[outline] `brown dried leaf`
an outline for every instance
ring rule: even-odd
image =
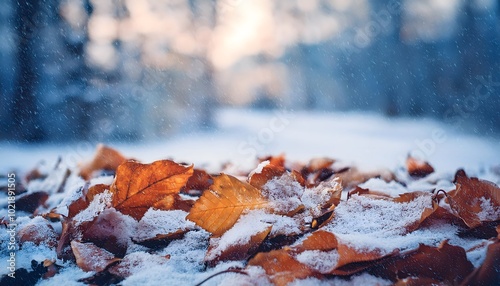
[[[119,257],[123,257],[126,253],[129,242],[129,240],[127,236],[129,227],[133,220],[112,208],[109,208],[100,213],[94,220],[85,224],[81,229],[81,242],[91,242],[95,245],[108,251]]]
[[[455,180],[456,190],[449,192],[447,198],[451,207],[469,228],[474,228],[479,226],[485,221],[495,221],[500,220],[500,188],[492,182],[481,180],[477,178],[469,178],[463,170],[458,170],[455,176]],[[482,218],[478,215],[484,211],[491,217],[486,218]],[[489,210],[483,208],[485,207],[489,208]]]
[[[51,225],[44,219],[40,217],[36,217],[20,229],[17,235],[18,235],[20,243],[32,242],[37,245],[44,244],[50,247],[55,247],[57,242],[57,234]]]
[[[251,174],[249,181],[250,185],[251,185],[260,190],[268,181],[276,177],[279,177],[285,173],[286,171],[284,167],[268,164],[262,168],[261,172]]]
[[[217,241],[220,239],[212,239],[206,255],[204,260],[211,266],[213,266],[220,261],[235,260],[245,260],[252,256],[257,250],[263,241],[264,241],[271,231],[273,225],[269,225],[266,229],[259,231],[252,235],[247,243],[241,244],[242,243],[228,245],[228,247],[223,249],[219,249]],[[214,242],[215,240],[215,244],[211,244]]]
[[[76,215],[81,211],[87,208],[92,201],[95,195],[96,195],[110,189],[109,185],[102,184],[98,184],[89,188],[85,187],[82,191],[82,196],[78,199],[72,202],[68,207],[68,218],[72,218]]]
[[[369,271],[374,274],[394,281],[410,277],[427,278],[446,283],[450,285],[456,285],[459,283],[473,271],[473,265],[467,259],[465,250],[458,246],[452,246],[445,241],[438,247],[433,247],[424,245],[420,245],[418,249],[387,259],[381,262]]]
[[[80,174],[85,180],[89,180],[91,177],[93,172],[100,170],[110,170],[115,171],[118,166],[123,163],[127,160],[121,153],[110,147],[106,146],[100,143],[97,147],[96,153],[93,158],[90,162],[83,163],[80,167]]]
[[[273,284],[277,286],[284,286],[292,282],[297,279],[303,279],[311,277],[321,278],[322,276],[296,260],[285,250],[275,250],[267,253],[259,253],[247,263],[250,266],[259,266],[263,268]]]
[[[410,156],[408,156],[406,161],[406,165],[409,175],[413,177],[422,178],[434,172],[434,169],[428,162],[422,161]]]
[[[338,248],[338,242],[336,236],[332,233],[327,231],[321,230],[317,230],[305,239],[296,249],[299,253],[308,250],[312,250],[329,251]]]
[[[25,194],[19,197],[16,202],[16,207],[18,211],[24,211],[30,213],[34,213],[37,209],[37,208],[45,203],[49,197],[48,193],[47,193],[43,191],[39,191],[37,192],[36,192]]]
[[[186,184],[185,188],[183,188],[181,192],[191,195],[195,195],[200,196],[203,191],[207,189],[212,185],[213,181],[213,177],[203,170],[198,169],[194,169],[193,171],[193,175],[189,178]]]
[[[460,285],[497,285],[500,281],[500,241],[498,241],[488,246],[487,251],[486,257],[482,265],[473,271]]]
[[[186,167],[169,160],[163,160],[154,162],[150,164],[143,164],[131,161],[126,162],[118,167],[116,177],[109,190],[113,193],[112,205],[118,210],[139,220],[149,208],[153,206],[156,202],[160,201],[170,195],[178,194],[185,185],[193,173],[193,166]]]
[[[380,178],[387,182],[389,182],[394,179],[394,175],[391,171],[387,170],[372,171],[368,172],[361,171],[355,167],[351,167],[346,170],[339,173],[335,173],[334,177],[339,177],[345,190],[349,190],[360,184],[365,182],[372,178]]]
[[[262,196],[259,190],[247,183],[241,181],[229,175],[222,174],[214,178],[214,182],[210,189],[204,192],[200,199],[196,201],[187,218],[206,230],[210,232],[215,236],[220,236],[234,225],[243,212],[248,210],[266,208],[267,202]]]
[[[119,258],[115,258],[113,254],[103,249],[98,247],[91,243],[82,243],[75,240],[71,242],[71,247],[75,256],[77,265],[83,270],[87,272],[92,271],[100,272],[107,268],[110,265],[121,260]]]

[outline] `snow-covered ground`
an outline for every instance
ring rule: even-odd
[[[224,162],[233,162],[236,168],[248,170],[255,167],[255,156],[285,153],[288,159],[306,161],[314,157],[330,157],[354,164],[364,169],[387,168],[393,170],[402,165],[409,153],[429,161],[440,174],[446,173],[448,178],[459,168],[464,167],[471,174],[500,183],[499,179],[486,169],[500,165],[500,147],[497,140],[459,133],[456,126],[450,126],[431,120],[400,119],[392,120],[371,114],[350,113],[262,112],[232,109],[218,111],[216,119],[216,130],[209,132],[178,136],[160,142],[137,144],[110,144],[128,157],[147,162],[167,158],[194,164],[198,167],[218,171]],[[133,252],[129,258],[133,275],[121,283],[125,285],[156,285],[168,282],[176,284],[197,283],[210,275],[234,266],[245,266],[240,262],[225,262],[207,271],[202,267],[207,245],[202,243],[209,239],[206,231],[187,232],[184,238],[174,241],[159,253],[152,255],[142,248],[128,250]],[[94,152],[95,142],[83,142],[67,146],[53,145],[30,145],[0,144],[0,172],[14,170],[27,171],[41,161],[54,162],[61,156],[63,164],[75,165],[79,162],[90,160]],[[433,244],[448,238],[454,244],[469,248],[476,244],[457,238],[455,226],[445,229],[417,231],[402,241],[399,232],[393,235],[403,249],[418,246],[418,241]],[[36,246],[27,242],[18,253],[18,267],[29,269],[31,260],[56,259],[54,250],[44,246]],[[69,262],[57,261],[65,266],[58,275],[48,280],[41,280],[38,285],[82,285],[74,280],[91,276]],[[359,224],[350,212],[346,202],[337,209],[338,221],[332,227],[338,234],[344,234],[342,218],[366,228],[366,217],[379,217],[378,212],[374,215],[369,213],[360,215]],[[332,285],[389,284],[390,282],[365,274],[353,278],[351,282],[331,280]],[[366,183],[378,190],[400,193],[413,189],[411,183],[406,187],[374,179]],[[232,285],[242,277],[235,274],[229,274],[229,279],[221,277],[212,280],[208,285]],[[468,254],[468,259],[478,266],[484,258],[485,250],[485,246]],[[19,228],[33,221],[27,216],[18,217]],[[61,195],[71,194],[76,188],[69,183]],[[319,280],[308,278],[301,285],[318,284]],[[75,176],[68,179],[76,186],[84,182]],[[248,273],[252,276],[260,276],[258,268],[250,268]],[[375,229],[385,222],[377,219],[371,222]],[[309,252],[297,258],[307,264]],[[379,208],[383,214],[390,215],[384,205]],[[170,258],[167,263],[159,258],[168,254]],[[7,238],[6,232],[1,232],[0,241]],[[7,274],[7,269],[3,266],[0,275]],[[4,252],[0,257],[3,262],[7,259]],[[395,215],[387,219],[400,221]],[[394,223],[390,221],[389,227],[394,228]],[[0,216],[7,213],[3,208]]]
[[[306,161],[314,157],[329,157],[349,163],[353,163],[364,169],[384,167],[392,169],[402,164],[409,152],[430,162],[438,172],[454,172],[458,167],[474,173],[486,167],[500,164],[500,143],[498,139],[481,137],[459,132],[460,126],[452,126],[428,119],[388,119],[375,114],[357,113],[332,113],[288,112],[278,111],[265,112],[231,109],[217,111],[215,130],[209,132],[193,133],[181,135],[155,142],[137,144],[123,143],[110,143],[126,156],[148,162],[164,158],[169,158],[190,163],[217,171],[222,163],[232,162],[243,168],[252,168],[256,156],[275,155],[285,153],[288,159]],[[60,156],[66,164],[75,165],[79,162],[87,160],[93,155],[96,142],[81,142],[76,144],[66,145],[49,144],[35,145],[0,143],[0,171],[5,172],[13,169],[25,170],[34,166],[41,161],[54,162]]]

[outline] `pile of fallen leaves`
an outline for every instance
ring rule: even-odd
[[[33,261],[30,269],[18,269],[16,280],[34,283],[40,279],[50,279],[69,265],[75,264],[89,275],[79,281],[87,284],[106,285],[119,283],[134,273],[133,269],[147,262],[135,252],[147,252],[156,264],[168,263],[172,256],[164,251],[169,244],[191,233],[206,232],[205,241],[201,242],[206,251],[203,271],[207,273],[229,261],[239,261],[241,266],[219,269],[198,283],[208,283],[232,273],[240,284],[255,284],[294,285],[350,281],[356,277],[372,277],[381,284],[416,285],[500,285],[500,187],[490,182],[470,177],[462,170],[457,171],[453,179],[433,177],[434,169],[427,163],[409,157],[404,171],[363,172],[351,166],[343,166],[328,158],[313,159],[307,164],[289,162],[282,156],[262,158],[256,169],[247,174],[210,174],[191,165],[162,160],[147,164],[127,159],[117,151],[100,145],[95,157],[75,171],[67,169],[44,173],[36,168],[26,176],[26,188],[18,187],[17,210],[30,213],[31,217],[18,231],[19,248],[31,244],[47,247],[57,252],[57,259],[47,259],[41,262]],[[84,183],[69,195],[67,189],[76,176]],[[2,282],[20,286],[4,275]]]

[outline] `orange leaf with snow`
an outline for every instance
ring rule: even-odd
[[[260,191],[249,184],[241,181],[231,176],[222,174],[214,178],[214,182],[209,190],[205,191],[198,201],[196,201],[187,218],[206,230],[212,233],[216,237],[220,236],[232,227],[243,213],[253,209],[261,209],[267,207],[267,202],[261,194]]]
[[[452,209],[455,211],[457,216],[461,218],[468,227],[473,228],[480,226],[483,222],[500,220],[500,188],[492,182],[468,177],[463,170],[458,170],[455,176],[455,181],[456,189],[448,193],[448,200]]]

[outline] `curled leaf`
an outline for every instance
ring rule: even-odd
[[[455,180],[456,190],[449,192],[447,198],[449,201],[451,207],[469,228],[474,228],[479,226],[486,221],[495,221],[500,220],[500,188],[491,182],[478,179],[479,178],[469,178],[463,170],[458,170],[455,176]]]
[[[487,250],[486,257],[482,265],[476,269],[463,281],[461,285],[495,285],[500,282],[500,242],[498,241],[488,246]]]
[[[263,186],[270,180],[276,177],[279,177],[285,173],[286,171],[284,167],[279,166],[268,163],[268,164],[264,166],[261,170],[256,171],[250,174],[249,182],[250,184],[258,189],[262,189]],[[264,162],[268,162],[270,161],[266,161]]]

